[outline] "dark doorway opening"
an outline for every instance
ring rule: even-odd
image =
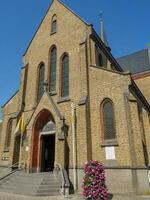
[[[13,170],[19,167],[19,163],[20,151],[20,144],[21,138],[20,134],[15,137],[14,148],[13,156],[13,160],[12,164],[16,166],[13,167]]]
[[[42,144],[41,153],[41,172],[46,172],[53,171],[54,167],[55,155],[55,134],[53,135],[43,135],[41,139],[41,146]]]
[[[145,166],[148,166],[149,161],[148,156],[147,148],[144,142],[142,140],[143,150],[144,156]]]

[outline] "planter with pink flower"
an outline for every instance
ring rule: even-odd
[[[83,196],[85,200],[107,200],[108,198],[108,191],[105,182],[105,174],[103,166],[100,162],[96,161],[91,161],[85,165],[84,170],[83,187]]]

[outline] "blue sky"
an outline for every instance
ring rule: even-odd
[[[88,22],[93,24],[98,33],[99,31],[99,14],[102,10],[104,13],[104,17],[105,28],[110,46],[111,46],[113,55],[117,57],[137,51],[142,49],[147,48],[147,44],[150,43],[150,26],[149,24],[150,14],[149,10],[150,6],[150,0],[79,0],[64,0],[62,1]],[[9,98],[19,87],[20,69],[22,65],[22,55],[24,52],[35,31],[46,11],[51,1],[52,0],[38,0],[34,1],[28,0],[25,1],[21,0],[7,0],[1,1],[0,10],[0,61],[1,59],[0,68],[1,69],[0,76],[0,105],[3,105]]]

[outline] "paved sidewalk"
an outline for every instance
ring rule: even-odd
[[[9,193],[4,193],[0,192],[0,200],[63,200],[68,198],[64,198],[63,196],[59,196],[55,197],[57,196],[49,197],[33,197],[29,196],[17,195]]]
[[[135,196],[121,195],[116,195],[112,198],[109,199],[112,200],[110,199],[114,200],[150,200],[150,196]]]
[[[63,196],[59,196],[47,197],[36,197],[26,196],[16,195],[8,193],[4,193],[0,192],[0,200],[83,200],[82,196],[81,195],[77,195],[69,196],[68,198]],[[109,199],[110,200],[150,200],[150,196],[134,196],[120,195],[116,195]]]

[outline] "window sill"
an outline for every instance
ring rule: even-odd
[[[10,151],[9,148],[5,147],[3,151],[5,153],[9,152]]]
[[[66,98],[62,98],[56,102],[58,103],[58,104],[71,101],[69,97],[64,97]]]
[[[104,140],[101,145],[101,147],[114,146],[118,146],[118,143],[116,139],[111,139],[107,140]]]
[[[50,35],[50,36],[56,34],[57,32],[56,30],[55,32],[51,32]]]
[[[52,91],[51,93],[50,91],[50,96],[54,96],[58,94],[57,93],[56,91]]]

